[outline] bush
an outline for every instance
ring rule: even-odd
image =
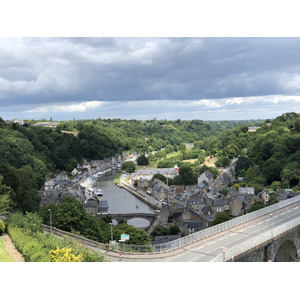
[[[21,231],[21,229],[14,227],[10,224],[8,226],[8,232],[14,244],[18,251],[21,251],[19,252],[23,253],[23,248],[29,243],[33,241],[33,238],[27,235]]]
[[[42,251],[42,245],[39,243],[35,241],[32,241],[24,246],[23,248],[23,252],[22,253],[26,261],[37,262],[41,261],[40,258],[48,255],[46,251]],[[49,256],[47,262],[48,261],[51,261],[50,260]]]
[[[30,227],[34,230],[28,230],[25,225],[24,222],[28,216],[23,216],[17,213],[17,217],[13,215],[8,226],[8,232],[17,249],[21,252],[25,259],[25,261],[34,262],[51,262],[50,250],[56,249],[71,248],[75,258],[82,257],[81,261],[86,262],[105,262],[104,255],[85,248],[74,240],[70,238],[59,238],[52,234],[45,234],[37,230],[40,226],[32,226],[33,224],[38,225],[39,222],[32,222]],[[16,228],[15,222],[23,226],[23,228]],[[29,219],[31,220],[36,219],[36,215],[31,215]]]
[[[0,235],[5,232],[5,226],[2,220],[0,218]]]
[[[77,256],[70,252],[73,250],[70,248],[64,248],[60,249],[58,246],[56,250],[52,250],[50,251],[51,257],[51,262],[81,262],[82,260],[82,254],[80,254]]]
[[[14,225],[14,227],[22,228],[26,225],[26,221],[24,217],[21,213],[15,213],[11,215],[10,216],[8,220],[9,224]]]

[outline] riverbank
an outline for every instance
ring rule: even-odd
[[[120,179],[122,175],[122,171],[116,175],[114,179],[114,184],[117,185],[121,183]]]
[[[124,174],[122,174],[120,178],[120,186],[133,195],[146,204],[152,208],[156,210],[160,210],[161,208],[161,203],[151,196],[148,195],[142,192],[137,190],[135,187],[130,184],[126,182]]]

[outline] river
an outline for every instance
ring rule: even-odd
[[[109,208],[109,213],[134,213],[138,212],[145,213],[153,213],[153,209],[143,202],[125,190],[116,186],[114,183],[114,179],[119,170],[114,170],[110,172],[103,175],[95,182],[93,186],[102,190],[104,196],[102,198],[107,201]],[[150,225],[149,221],[144,219],[139,218],[135,218],[128,221],[127,223],[136,227],[140,228],[144,228]],[[114,226],[116,223],[113,219]]]

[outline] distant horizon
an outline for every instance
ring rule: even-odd
[[[84,120],[82,121],[91,120],[98,120],[96,119],[106,120],[110,119],[111,120],[122,120],[129,121],[133,120],[142,121],[152,121],[156,119],[156,121],[172,121],[174,122],[178,120],[185,121],[190,121],[197,120],[205,122],[221,122],[230,121],[234,122],[247,121],[264,121],[268,119],[274,119],[277,117],[273,118],[253,119],[245,119],[221,120],[214,120],[194,119],[166,119],[160,119],[153,117],[155,118],[145,120],[139,119],[134,119],[114,118],[100,118],[102,117],[94,118],[82,118],[66,119],[62,120],[54,119],[52,117],[52,121],[51,120],[46,118],[36,119],[25,119],[17,117],[15,117],[11,119],[4,119],[4,121],[10,121],[15,119],[19,119],[25,121],[32,121],[51,122],[56,122],[73,121],[73,120],[77,121]],[[288,113],[290,112],[285,112]]]

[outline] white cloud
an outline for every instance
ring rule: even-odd
[[[69,104],[50,105],[40,106],[29,110],[23,111],[23,113],[30,114],[53,113],[59,113],[64,112],[68,113],[79,112],[85,112],[87,111],[96,109],[103,105],[105,103],[102,101],[88,101],[86,102],[77,103],[71,104],[67,103]]]

